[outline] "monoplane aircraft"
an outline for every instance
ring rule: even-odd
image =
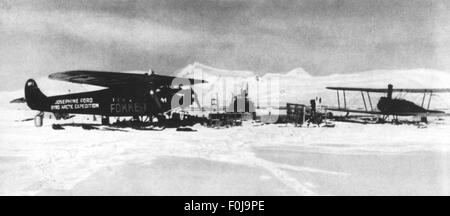
[[[33,79],[29,79],[25,85],[25,100],[27,104],[31,109],[41,111],[36,117],[42,122],[43,112],[50,112],[55,114],[55,116],[66,116],[69,114],[79,114],[102,115],[102,124],[109,124],[109,116],[131,116],[139,120],[146,121],[153,117],[157,117],[176,108],[184,108],[191,105],[195,101],[200,106],[196,94],[191,87],[192,85],[207,82],[203,80],[158,75],[153,72],[142,74],[115,72],[87,71],[75,71],[58,72],[49,75],[50,79],[65,81],[82,84],[87,84],[105,87],[107,88],[95,91],[69,94],[47,97],[42,93]]]
[[[341,87],[325,87],[328,89],[337,91],[337,95],[338,107],[333,107],[327,108],[327,110],[343,112],[350,113],[364,113],[368,114],[381,115],[384,120],[391,116],[396,120],[398,120],[398,116],[418,116],[426,118],[427,116],[434,115],[445,115],[445,112],[440,110],[430,110],[431,99],[434,93],[446,93],[450,92],[450,88],[418,89],[403,88],[401,89],[394,89],[390,83],[387,88],[363,88]],[[364,110],[354,109],[348,109],[346,99],[346,91],[360,91],[364,105]],[[392,98],[392,92],[419,93],[423,94],[422,102],[420,106],[410,101],[399,98]],[[371,97],[369,93],[387,93],[386,97],[380,97],[375,109],[373,106]],[[341,104],[340,95],[341,90],[343,94],[343,104]],[[425,105],[425,101],[428,96],[428,101]],[[365,102],[367,97],[368,103]]]

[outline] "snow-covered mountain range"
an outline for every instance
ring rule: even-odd
[[[262,107],[283,105],[287,102],[308,104],[310,99],[321,98],[324,105],[337,105],[336,92],[328,90],[324,87],[333,86],[379,88],[385,88],[390,82],[396,88],[450,88],[450,73],[431,69],[391,70],[376,70],[345,74],[335,74],[324,76],[313,76],[300,67],[284,73],[268,73],[261,75],[251,71],[239,70],[229,70],[216,68],[199,63],[193,63],[177,71],[173,75],[207,80],[208,83],[194,86],[202,106],[210,106],[212,98],[217,98],[220,106],[229,104],[233,95],[238,94],[248,86],[249,97]],[[42,91],[47,95],[52,95],[94,90],[101,89],[101,87],[57,81],[43,77],[36,80]],[[450,108],[450,93],[433,95],[431,107],[436,108]],[[3,99],[2,104],[5,105],[15,98],[23,97],[23,87],[15,91],[0,92]],[[360,92],[347,92],[347,105],[352,106],[363,106]],[[400,96],[414,101],[420,104],[422,100],[423,94],[393,95]],[[372,99],[375,104],[381,94],[372,94]],[[129,73],[139,73],[137,70]],[[148,71],[139,71],[145,73]]]
[[[335,105],[337,102],[336,92],[325,89],[329,86],[362,87],[369,88],[386,88],[389,83],[394,85],[394,88],[450,88],[450,73],[436,70],[426,69],[402,70],[375,70],[355,73],[343,74],[335,74],[324,76],[313,76],[301,68],[294,69],[285,73],[269,73],[259,76],[250,71],[240,71],[220,69],[215,68],[198,63],[187,65],[175,75],[186,77],[198,78],[207,80],[208,84],[202,84],[204,105],[208,105],[208,101],[212,98],[218,97],[222,103],[229,103],[232,93],[237,94],[248,85],[249,91],[249,95],[256,103],[259,99],[260,106],[269,105],[283,105],[287,102],[307,104],[310,99],[321,98],[324,105]],[[446,108],[450,107],[450,94],[437,94],[433,96],[432,107]],[[349,106],[361,107],[363,104],[360,92],[347,92],[347,102]],[[423,94],[406,94],[401,95],[397,94],[396,97],[404,97],[418,103],[422,101]],[[373,94],[372,100],[376,100],[383,95],[377,94]]]

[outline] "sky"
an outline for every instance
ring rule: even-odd
[[[13,90],[22,88],[27,79],[42,77],[54,72],[81,69],[115,71],[152,69],[161,74],[171,74],[191,63],[198,62],[215,67],[233,70],[249,70],[261,75],[268,72],[283,73],[299,67],[316,76],[381,69],[404,69],[427,68],[450,72],[450,1],[381,0],[300,0],[296,1],[280,0],[162,0],[124,1],[110,0],[106,1],[44,0],[23,1],[19,0],[0,0],[0,80],[7,80],[0,85],[0,90]]]

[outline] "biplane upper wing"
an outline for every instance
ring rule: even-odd
[[[177,83],[185,83],[189,82],[191,86],[192,85],[200,83],[206,83],[206,81],[202,80],[161,75],[153,74],[140,74],[132,73],[114,72],[92,71],[76,70],[78,71],[69,71],[53,73],[49,75],[50,79],[65,81],[82,84],[86,84],[107,87],[112,87],[128,85],[135,86],[156,86],[171,85],[174,79],[177,79]]]
[[[394,92],[401,92],[420,93],[441,93],[450,92],[450,88],[431,88],[427,89],[423,88],[424,89],[416,88],[395,88],[391,90]],[[385,88],[363,88],[343,87],[326,87],[327,89],[334,90],[354,91],[370,92],[387,93],[389,89]]]

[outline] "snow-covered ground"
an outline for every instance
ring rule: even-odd
[[[32,121],[24,122],[16,121],[32,117],[37,113],[17,104],[7,104],[10,100],[23,96],[23,89],[9,92],[0,92],[4,100],[0,101],[0,195],[450,195],[450,119],[431,123],[426,129],[411,125],[366,125],[347,123],[337,123],[335,128],[297,128],[292,125],[259,125],[248,122],[244,126],[217,130],[196,125],[197,132],[179,132],[174,129],[159,131],[141,131],[129,129],[120,131],[84,130],[80,127],[68,127],[64,130],[52,130],[51,120],[45,119],[43,128],[35,128]],[[267,91],[272,91],[280,98],[280,102],[308,103],[309,99],[320,96],[327,105],[335,105],[335,92],[325,90],[326,86],[342,86],[383,88],[390,82],[396,87],[417,88],[448,87],[450,75],[445,72],[422,69],[403,71],[371,71],[362,73],[317,77],[311,76],[300,68],[284,74],[267,74],[258,78],[261,86],[259,95],[266,95]],[[210,83],[205,85],[204,106],[213,97],[230,99],[232,86],[249,84],[251,98],[256,98],[255,87],[257,83],[254,73],[246,71],[230,71],[214,68],[196,63],[180,70],[177,75],[188,76],[199,70]],[[69,85],[72,92],[91,90],[96,87],[53,81],[46,79],[36,79],[42,91],[48,95],[66,93]],[[441,95],[431,102],[434,108],[450,108],[449,95]],[[277,76],[280,88],[263,89],[264,81]],[[93,121],[85,116],[78,116],[65,122],[87,123]],[[262,104],[265,96],[260,96]]]
[[[20,116],[25,111],[5,110],[0,121],[0,194],[5,195],[450,195],[450,133],[450,122],[439,124],[431,124],[426,128],[422,129],[412,125],[364,125],[338,122],[335,128],[297,128],[292,125],[259,125],[248,122],[244,126],[225,129],[214,129],[196,126],[197,132],[179,132],[174,129],[167,129],[163,131],[141,131],[130,129],[123,131],[84,130],[79,127],[68,127],[64,130],[53,130],[48,119],[42,128],[33,127],[33,122],[16,122],[14,116]],[[66,122],[77,121],[81,119],[71,119]]]

